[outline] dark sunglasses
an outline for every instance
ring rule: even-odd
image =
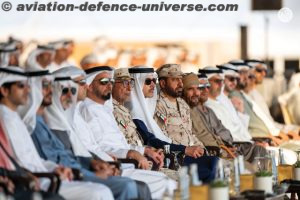
[[[131,80],[126,80],[114,81],[117,83],[122,83],[124,87],[129,87],[130,85],[131,88],[134,87],[135,82],[132,78]]]
[[[264,69],[255,68],[256,72],[260,73],[264,72],[267,73],[267,71],[268,70]]]
[[[81,79],[83,80],[75,81],[74,82],[81,86],[83,86],[87,83],[86,80],[87,79]]]
[[[115,80],[112,78],[103,78],[98,80],[100,84],[104,86],[108,84],[109,83],[114,84]]]
[[[240,79],[237,77],[226,77],[226,79],[227,79],[231,82],[238,81]]]
[[[62,95],[65,95],[69,93],[70,91],[72,95],[75,95],[77,90],[75,87],[70,87],[72,88],[63,88],[62,91]]]
[[[207,89],[209,89],[211,85],[208,83],[204,84],[200,84],[198,88],[198,89],[202,90]]]
[[[152,79],[148,78],[146,79],[145,80],[145,85],[151,85],[152,81],[155,85],[157,83],[157,79],[155,78]]]
[[[217,84],[219,84],[223,83],[223,79],[215,79],[211,80],[211,81]]]

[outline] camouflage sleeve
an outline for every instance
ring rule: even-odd
[[[193,143],[196,145],[201,147],[204,148],[204,144],[193,134],[192,135],[193,139]]]
[[[115,104],[114,107],[113,114],[116,122],[121,132],[125,134],[126,132],[126,125],[121,113],[119,112],[121,112],[117,106]]]
[[[165,108],[161,102],[159,101],[158,100],[154,114],[154,119],[158,125],[164,133],[165,134],[167,135],[166,127],[167,113]]]
[[[124,133],[126,132],[125,127],[124,119],[123,121],[122,118],[117,115],[114,115],[116,122],[121,132]]]

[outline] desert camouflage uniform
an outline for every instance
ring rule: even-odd
[[[154,118],[157,123],[165,135],[171,139],[172,139],[172,143],[185,145],[186,146],[198,145],[203,146],[203,145],[195,136],[192,132],[192,122],[190,116],[190,108],[183,99],[179,98],[176,99],[176,102],[170,102],[163,92],[160,92],[155,111]]]
[[[113,100],[113,105],[114,109],[113,113],[115,117],[115,119],[119,127],[120,131],[124,134],[127,141],[130,144],[138,146],[143,146],[143,140],[139,134],[133,121],[129,111],[127,108],[120,104],[114,99]]]

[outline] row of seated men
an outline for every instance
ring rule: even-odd
[[[119,129],[109,105],[103,105],[111,97],[112,83],[112,68],[106,67],[97,67],[87,73],[89,74],[85,78],[85,72],[75,67],[65,67],[51,74],[46,71],[36,71],[26,72],[18,67],[1,68],[1,126],[3,130],[2,136],[5,141],[2,149],[3,163],[2,167],[7,170],[25,168],[27,173],[36,172],[54,172],[59,174],[63,180],[58,193],[66,199],[95,199],[99,198],[134,199],[161,198],[165,190],[171,191],[176,188],[176,183],[160,172],[149,171],[151,164],[159,168],[163,165],[163,158],[162,150],[149,146],[143,146],[140,142],[136,145],[128,142],[123,134]],[[197,151],[190,153],[193,157],[186,161],[187,165],[191,163],[198,163],[200,178],[204,181],[211,181],[214,177],[217,157],[202,157],[203,149],[196,147]],[[140,169],[123,168],[121,174],[115,165],[107,162],[127,158],[136,160]],[[69,168],[78,169],[83,176],[81,181],[72,181],[74,176]],[[41,181],[40,187],[45,190],[48,184]],[[85,108],[79,106],[81,101],[86,104]],[[120,78],[124,77],[121,72]],[[85,99],[87,93],[89,98]]]
[[[7,170],[14,170],[19,167],[26,168],[26,172],[54,172],[59,174],[63,180],[58,194],[68,199],[114,198],[118,199],[151,198],[161,198],[166,190],[172,191],[176,187],[175,182],[160,172],[148,170],[162,167],[164,156],[162,150],[165,145],[170,145],[170,151],[179,151],[185,155],[183,165],[197,163],[199,178],[207,183],[214,179],[218,157],[209,155],[208,146],[215,146],[226,150],[221,157],[234,157],[239,154],[251,163],[256,156],[266,156],[266,148],[277,151],[279,145],[285,148],[287,162],[295,162],[294,153],[287,148],[291,145],[297,146],[297,133],[289,132],[287,134],[277,133],[255,111],[254,102],[247,98],[247,86],[251,84],[251,72],[256,68],[245,62],[232,62],[218,67],[209,67],[199,70],[199,74],[182,74],[179,64],[167,64],[160,67],[157,71],[159,87],[156,86],[157,78],[153,68],[145,67],[122,68],[114,70],[107,66],[95,67],[84,71],[75,67],[67,67],[61,68],[52,73],[28,67],[27,71],[11,66],[1,69],[1,100],[0,113],[4,144],[2,149],[3,167]],[[127,159],[135,160],[139,169],[133,169],[122,163],[122,174],[112,161]],[[81,181],[75,181],[71,168],[79,170],[83,176]],[[251,123],[251,113],[247,111],[247,105],[264,126],[255,121]],[[44,190],[49,186],[41,181],[40,188]],[[294,140],[288,138],[289,133]],[[257,65],[263,64],[255,61]],[[268,144],[270,140],[273,147]]]

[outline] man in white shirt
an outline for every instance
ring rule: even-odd
[[[217,116],[221,121],[224,126],[230,131],[233,138],[233,142],[239,143],[234,145],[238,148],[237,151],[241,154],[245,156],[245,160],[252,162],[255,157],[264,156],[266,155],[266,151],[263,147],[253,144],[251,136],[245,128],[239,121],[235,121],[234,118],[230,112],[230,110],[225,107],[222,103],[217,100],[217,98],[221,93],[223,86],[223,71],[215,67],[206,67],[202,70],[199,70],[199,73],[204,73],[208,76],[208,80],[211,86],[209,90],[208,99],[205,105],[212,109]]]
[[[71,169],[56,165],[55,163],[43,160],[39,156],[30,137],[30,134],[22,120],[16,111],[19,106],[27,103],[29,89],[27,83],[27,78],[24,71],[20,68],[10,66],[9,69],[4,70],[2,67],[0,71],[0,120],[6,133],[12,145],[17,160],[23,167],[33,172],[54,172],[59,174],[63,180],[59,193],[60,194],[67,199],[79,199],[77,200],[85,199],[89,200],[90,199],[100,200],[105,196],[109,199],[113,199],[112,195],[110,190],[104,186],[88,182],[86,183],[71,181],[73,176]],[[49,183],[41,179],[40,187],[45,191],[48,187]]]
[[[29,55],[26,61],[26,68],[28,68],[31,70],[38,70],[47,69],[52,62],[54,57],[54,48],[53,48],[49,45],[38,45],[37,48],[32,51]]]
[[[96,67],[85,71],[88,73],[87,82],[89,86],[87,94],[88,98],[85,99],[80,107],[80,111],[84,119],[89,125],[93,133],[98,144],[102,146],[102,150],[118,158],[129,158],[137,160],[140,168],[145,169],[149,169],[149,163],[145,157],[143,156],[144,152],[144,147],[140,147],[128,144],[124,136],[120,131],[114,119],[113,112],[112,103],[108,101],[111,97],[112,87],[114,81],[112,77],[112,68],[108,67]]]
[[[274,125],[284,133],[290,135],[295,139],[299,140],[300,139],[299,134],[299,126],[293,125],[292,124],[288,125],[283,124],[276,122],[273,118],[271,114],[268,106],[265,99],[257,89],[257,86],[263,83],[263,81],[267,73],[267,66],[264,62],[257,60],[246,60],[247,64],[253,67],[253,70],[251,70],[250,75],[254,77],[251,81],[251,89],[249,86],[249,90],[247,93],[251,99],[255,102],[271,121],[273,121]]]
[[[149,163],[144,156],[144,146],[129,145],[126,140],[124,135],[120,130],[115,120],[113,113],[112,105],[107,102],[111,97],[113,79],[112,78],[112,69],[109,67],[96,67],[85,71],[88,73],[87,82],[89,84],[87,94],[88,97],[82,102],[79,108],[82,117],[89,127],[99,147],[105,152],[117,158],[130,158],[138,161],[140,169],[150,169]],[[163,192],[169,188],[172,192],[176,187],[174,181],[168,179],[164,174],[160,172],[140,170],[124,170],[121,176],[126,176],[136,180],[143,181],[148,184],[151,192],[152,198],[162,198]]]

